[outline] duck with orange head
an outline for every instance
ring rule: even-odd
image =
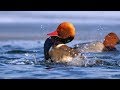
[[[109,33],[105,36],[105,37],[103,42],[98,41],[86,43],[82,43],[74,45],[74,49],[75,49],[80,52],[97,52],[112,51],[116,51],[117,50],[115,46],[115,45],[120,44],[120,40],[116,33],[112,32],[111,32]]]
[[[69,22],[64,22],[60,24],[54,32],[47,34],[47,35],[51,37],[47,38],[44,44],[44,52],[45,60],[49,60],[49,59],[54,62],[61,62],[63,63],[72,61],[74,57],[76,57],[78,55],[78,51],[73,48],[70,47],[65,44],[68,43],[72,41],[74,39],[75,35],[75,28],[73,24]]]

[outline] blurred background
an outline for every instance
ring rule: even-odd
[[[76,35],[76,39],[97,39],[102,38],[103,40],[104,35],[105,35],[110,32],[113,31],[119,34],[120,22],[120,11],[0,11],[0,40],[21,40],[42,40],[46,38],[47,37],[46,34],[50,32],[55,30],[60,23],[64,21],[68,21],[74,24],[75,25],[77,34]]]

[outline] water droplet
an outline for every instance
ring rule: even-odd
[[[99,37],[98,40],[102,41],[102,39],[101,39],[103,35],[102,31],[105,29],[100,25],[99,24],[97,31],[97,37]]]
[[[43,28],[43,25],[41,25],[41,28]]]
[[[76,46],[77,47],[79,47],[78,43]]]
[[[42,25],[39,27],[43,30],[44,30],[44,26]]]
[[[25,56],[29,56],[29,54],[27,53],[25,53]]]

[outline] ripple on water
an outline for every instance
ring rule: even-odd
[[[4,42],[0,42],[0,78],[9,78],[32,79],[33,78],[49,79],[49,78],[54,79],[58,78],[65,79],[70,79],[68,78],[75,79],[81,79],[104,78],[120,78],[120,73],[119,75],[120,69],[120,52],[111,52],[93,53],[83,53],[84,56],[85,54],[85,61],[81,62],[81,59],[79,58],[76,59],[72,62],[68,64],[64,64],[46,63],[44,61],[43,46],[44,42],[38,43],[38,41],[19,41],[21,42],[16,41],[12,42],[8,41]],[[83,64],[85,65],[82,65]]]

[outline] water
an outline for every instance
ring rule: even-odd
[[[40,29],[38,32],[41,30],[41,34],[42,36],[38,38],[39,37],[35,37],[36,40],[33,38],[29,40],[28,41],[25,37],[24,40],[20,38],[17,39],[12,39],[12,37],[9,41],[8,38],[5,38],[1,39],[0,44],[0,78],[7,79],[15,78],[20,79],[34,79],[38,78],[43,79],[94,79],[98,78],[107,79],[114,79],[120,78],[120,66],[119,68],[120,62],[120,53],[119,51],[113,52],[93,53],[85,53],[86,56],[88,61],[102,60],[108,62],[106,63],[105,63],[97,65],[89,65],[91,64],[90,62],[88,66],[84,67],[82,67],[78,65],[53,65],[48,65],[44,64],[43,46],[44,44],[45,38],[48,36],[42,35],[42,33],[46,33],[49,32],[54,29],[56,25],[51,26],[51,29],[47,29],[50,27],[50,25],[46,26],[48,25],[42,24],[43,25],[45,30],[48,30],[45,32],[44,30]],[[75,44],[76,43],[80,42],[80,43],[94,40],[103,40],[104,35],[112,30],[117,33],[120,33],[119,28],[119,26],[101,26],[105,29],[100,32],[99,30],[99,26],[97,25],[89,25],[91,26],[83,25],[77,25],[76,23],[77,32],[78,32],[76,37],[75,40],[68,44],[69,45],[71,46]],[[36,30],[34,29],[38,26],[36,25],[35,24],[29,25],[31,24],[27,25],[27,24],[22,26],[23,25],[18,24],[18,26],[14,25],[7,24],[11,26],[9,27],[8,27],[6,23],[6,29],[4,26],[4,30],[1,32],[7,32],[8,28],[13,28],[12,29],[14,33],[17,29],[17,27],[21,26],[22,28],[20,29],[22,30],[26,29],[24,26],[30,26],[28,29],[31,30]],[[117,45],[117,49],[120,50],[120,45]],[[92,31],[90,32],[88,32],[88,29]],[[81,28],[79,31],[79,27]],[[114,30],[111,28],[115,28]],[[87,34],[89,33],[89,37]],[[14,34],[14,37],[15,38],[16,37]],[[16,32],[16,33],[20,33],[18,32]],[[40,26],[39,24],[37,25]],[[84,36],[83,34],[84,32]],[[102,32],[102,36],[101,34]]]
[[[84,53],[86,60],[87,61],[86,66],[81,66],[78,64],[71,65],[55,64],[48,64],[44,63],[44,59],[43,48],[44,42],[47,37],[46,34],[56,29],[58,25],[58,23],[62,21],[62,20],[68,20],[68,18],[66,19],[62,19],[64,18],[61,16],[51,17],[56,20],[55,18],[63,18],[59,19],[56,23],[45,22],[47,23],[42,23],[42,21],[38,22],[39,20],[35,22],[31,21],[31,23],[26,23],[16,22],[18,21],[22,18],[28,15],[32,15],[33,18],[34,14],[26,14],[21,14],[17,12],[18,13],[12,13],[17,16],[15,18],[20,15],[22,15],[21,17],[20,19],[12,19],[17,21],[13,22],[11,18],[5,19],[6,21],[3,20],[3,17],[2,19],[4,22],[1,21],[0,26],[0,79],[120,79],[120,45],[116,46],[118,50],[118,51],[109,52],[95,53]],[[104,23],[94,23],[90,24],[86,23],[83,24],[74,22],[77,18],[73,18],[73,24],[75,25],[76,29],[76,35],[75,39],[71,42],[66,45],[68,45],[72,47],[74,44],[92,41],[103,41],[105,35],[109,33],[110,32],[115,32],[119,37],[120,31],[120,26],[118,21],[119,15],[114,20],[114,15],[112,16],[111,14],[112,20],[117,22],[117,24],[112,24],[108,21],[104,22]],[[13,15],[9,13],[11,12],[6,12],[10,14],[7,14],[2,12],[1,16],[7,15],[7,17]],[[95,61],[101,61],[101,63],[97,64],[96,65]],[[35,15],[37,19],[40,16],[36,14]],[[107,20],[111,18],[105,15],[107,19]],[[47,17],[47,15],[41,14],[42,16]],[[29,21],[34,19],[35,18],[28,20],[29,19],[25,19]],[[78,18],[79,18],[78,16],[74,16]],[[84,18],[85,20],[88,18]],[[50,18],[47,20],[49,21]],[[49,13],[51,16],[50,12]]]

